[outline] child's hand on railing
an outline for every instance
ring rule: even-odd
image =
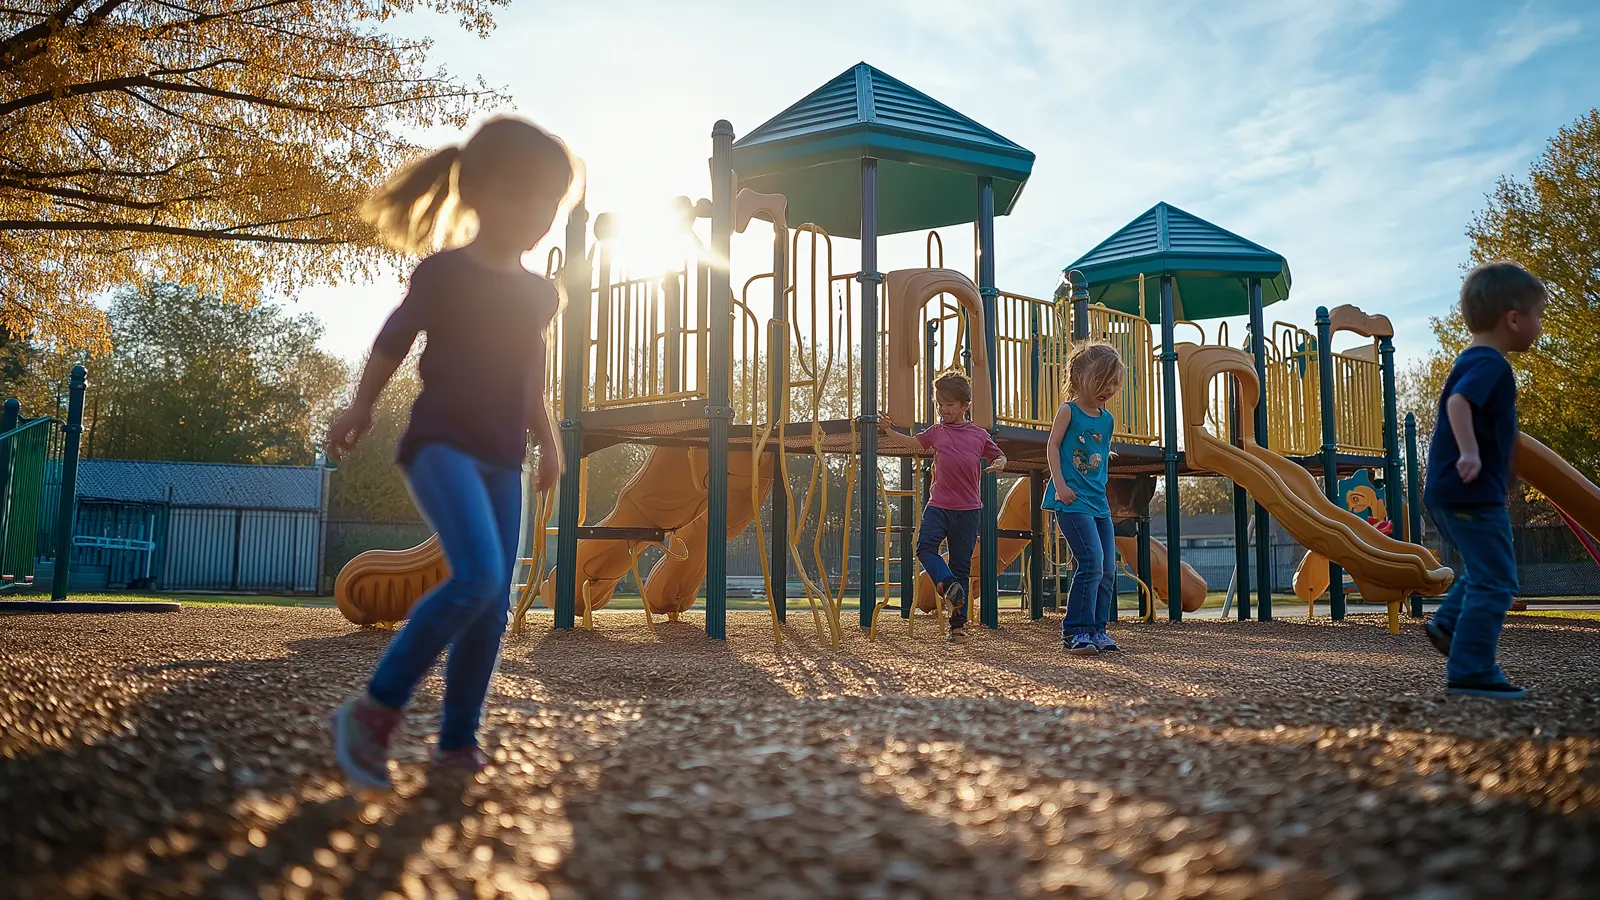
[[[880,431],[886,433],[893,431],[897,426],[888,413],[879,411],[878,420],[879,418],[878,426]]]
[[[1007,461],[1006,457],[1002,455],[991,462],[987,469],[988,472],[995,473],[1001,472],[1007,465]]]

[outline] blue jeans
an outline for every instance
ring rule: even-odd
[[[522,501],[522,475],[520,468],[491,465],[446,444],[423,445],[405,472],[416,503],[437,533],[450,568],[450,576],[418,601],[402,631],[394,638],[372,675],[368,690],[373,699],[391,708],[403,708],[442,651],[448,647],[439,750],[475,747],[482,707],[498,658],[509,611],[509,590],[517,551]]]
[[[1097,518],[1087,514],[1056,511],[1057,520],[1075,558],[1075,568],[1062,627],[1064,640],[1076,635],[1091,635],[1105,630],[1115,597],[1116,553],[1113,524],[1110,518]]]
[[[1434,626],[1453,634],[1446,675],[1449,681],[1505,680],[1496,660],[1498,639],[1506,616],[1519,589],[1508,509],[1502,505],[1440,506],[1429,508],[1432,520],[1442,535],[1458,550],[1464,571],[1458,575],[1432,619]]]
[[[942,590],[951,582],[959,583],[965,588],[969,587],[972,555],[977,542],[982,510],[948,510],[930,505],[925,508],[921,522],[916,550],[918,559],[935,584]],[[950,624],[956,627],[965,626],[971,597],[967,601],[950,610]],[[949,547],[949,562],[940,556],[939,549],[947,540]]]

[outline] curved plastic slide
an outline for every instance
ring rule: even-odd
[[[1455,574],[1424,547],[1402,542],[1382,534],[1364,519],[1327,500],[1313,477],[1301,467],[1255,443],[1253,412],[1260,392],[1251,357],[1232,348],[1186,344],[1178,346],[1186,454],[1190,466],[1227,476],[1246,489],[1303,546],[1341,565],[1351,576],[1365,599],[1390,606],[1391,628],[1396,627],[1398,606],[1414,592],[1433,597],[1445,593]],[[1205,428],[1210,381],[1218,375],[1232,375],[1238,382],[1242,448],[1210,435]]]
[[[1208,585],[1204,578],[1187,562],[1182,562],[1180,604],[1183,612],[1193,612],[1202,608],[1208,595]],[[1167,549],[1162,541],[1151,538],[1150,545],[1152,586],[1160,603],[1167,603],[1168,594]],[[1124,562],[1137,561],[1137,538],[1118,536],[1115,542]]]
[[[1308,551],[1302,558],[1294,573],[1292,581],[1293,591],[1298,599],[1311,605],[1328,590],[1330,583],[1329,561],[1317,553]],[[1375,526],[1384,534],[1392,536],[1393,532],[1392,522],[1382,521]]]
[[[997,522],[998,530],[1029,530],[1031,526],[1031,493],[1027,479],[1019,479],[1013,485],[1003,501]],[[915,589],[915,609],[924,612],[934,612],[937,607],[935,586],[926,570],[918,573]],[[1010,565],[1028,544],[1026,539],[1002,538],[997,541],[998,565],[1001,570]],[[980,595],[979,569],[981,546],[974,547],[969,578],[969,608],[972,599]]]
[[[676,534],[682,544],[655,564],[644,586],[644,601],[648,609],[654,614],[671,614],[686,611],[695,603],[706,574],[705,549],[708,535],[709,517],[702,504],[702,513]],[[729,504],[726,539],[732,541],[754,520],[754,505],[763,501],[772,488],[774,467],[771,454],[762,454],[759,471],[753,480],[751,453],[732,452],[729,459]],[[758,495],[752,501],[752,489]]]
[[[1543,494],[1564,514],[1592,535],[1600,532],[1600,488],[1540,441],[1525,434],[1519,434],[1515,454],[1514,464],[1517,475]]]
[[[419,545],[405,550],[369,550],[357,555],[340,570],[335,582],[334,596],[337,607],[348,620],[359,626],[391,624],[404,620],[417,599],[448,576],[449,568],[435,534]]]
[[[604,527],[650,527],[675,532],[683,546],[669,538],[670,553],[656,564],[645,584],[645,603],[653,613],[678,612],[692,605],[704,576],[709,456],[705,450],[656,447],[651,450],[644,464],[622,488],[613,511],[598,524]],[[591,611],[601,609],[609,602],[619,582],[631,572],[634,555],[653,545],[648,542],[580,540],[577,547],[577,605],[581,612],[586,590]],[[749,454],[734,452],[729,455],[729,538],[735,536],[751,522],[750,473],[752,467]],[[553,568],[540,588],[540,601],[549,608],[554,606],[556,573]],[[771,487],[771,463],[763,458],[758,488],[764,493]]]

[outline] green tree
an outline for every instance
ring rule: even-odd
[[[1466,347],[1470,338],[1458,308],[1453,308],[1443,316],[1431,318],[1430,324],[1439,347],[1400,372],[1397,381],[1398,407],[1402,420],[1407,411],[1415,415],[1419,449],[1419,468],[1425,468],[1428,445],[1436,425],[1439,394],[1458,354]]]
[[[1600,472],[1600,357],[1594,353],[1596,335],[1600,335],[1600,109],[1593,109],[1556,133],[1524,180],[1502,178],[1468,229],[1474,264],[1505,258],[1520,263],[1544,280],[1550,292],[1550,303],[1544,315],[1545,336],[1533,350],[1512,360],[1520,378],[1519,411],[1522,426],[1584,472]]]
[[[67,374],[77,357],[58,352],[13,335],[0,326],[0,402],[12,397],[19,399],[22,416],[33,417],[55,414],[59,399],[67,384]]]
[[[109,314],[116,349],[90,368],[95,416],[87,441],[100,457],[206,462],[310,464],[323,437],[329,416],[349,377],[342,363],[316,348],[323,327],[310,315],[289,316],[271,305],[242,305],[187,287],[160,282],[117,292]]]
[[[1593,109],[1552,138],[1523,181],[1503,177],[1467,230],[1474,265],[1505,258],[1520,263],[1544,280],[1550,292],[1550,304],[1544,315],[1544,338],[1530,351],[1511,358],[1519,383],[1520,427],[1543,441],[1582,471],[1600,472],[1600,358],[1593,353],[1595,336],[1600,333],[1600,109]],[[1401,382],[1404,404],[1416,413],[1423,443],[1433,429],[1438,395],[1455,357],[1470,339],[1458,309],[1431,320],[1440,348],[1411,368]]]
[[[373,426],[359,445],[339,461],[337,470],[330,479],[329,516],[336,521],[409,523],[421,521],[400,469],[395,463],[397,448],[409,420],[411,407],[422,386],[415,366],[422,344],[418,346],[397,371],[374,408]],[[358,377],[364,361],[349,372],[352,380]]]

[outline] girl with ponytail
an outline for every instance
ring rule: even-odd
[[[443,709],[435,765],[477,771],[483,764],[477,741],[479,719],[506,625],[522,502],[522,470],[530,432],[539,449],[536,480],[539,491],[549,489],[561,475],[561,449],[545,397],[546,330],[560,306],[555,285],[523,268],[520,258],[548,233],[574,184],[575,162],[560,140],[525,120],[501,116],[486,123],[462,146],[448,146],[408,165],[371,196],[361,211],[386,244],[408,253],[427,254],[413,270],[406,295],[376,337],[352,404],[337,417],[329,434],[328,453],[334,460],[355,447],[371,426],[374,403],[421,331],[428,337],[418,366],[423,385],[397,453],[414,498],[439,537],[451,574],[419,601],[375,669],[366,689],[334,712],[331,723],[336,760],[355,787],[389,789],[388,743],[418,682],[447,650]]]

